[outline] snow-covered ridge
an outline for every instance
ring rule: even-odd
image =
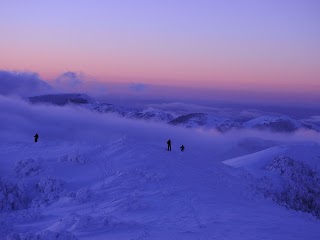
[[[127,118],[132,119],[137,119],[150,120],[160,122],[167,122],[171,121],[174,117],[169,113],[162,111],[147,108],[143,109],[130,107],[120,106],[119,106],[112,104],[104,103],[100,103],[102,104],[92,104],[86,107],[90,108],[89,109],[103,113],[114,113]]]
[[[273,116],[267,115],[269,116],[264,116],[256,118],[244,123],[243,126],[246,128],[250,128],[269,129],[274,131],[283,132],[292,132],[298,129],[303,127],[301,123],[296,120],[291,118],[287,116]]]
[[[229,119],[211,114],[205,113],[192,113],[190,114],[183,115],[179,117],[178,117],[171,121],[169,123],[173,125],[180,125],[189,128],[203,127],[208,128],[214,128],[218,130],[223,132],[229,130],[233,128],[240,128],[240,123],[238,123],[230,119]]]
[[[140,119],[144,120],[168,123],[172,125],[181,126],[188,128],[196,128],[215,129],[221,132],[225,132],[232,129],[238,129],[242,128],[247,129],[255,129],[272,131],[277,132],[293,132],[302,129],[310,129],[316,131],[320,131],[320,128],[314,124],[296,120],[291,117],[283,115],[267,115],[251,119],[245,122],[226,117],[204,112],[180,114],[174,114],[179,117],[174,117],[172,113],[166,111],[148,107],[132,107],[117,105],[109,103],[101,103],[85,94],[52,94],[32,97],[27,100],[32,103],[44,103],[63,106],[63,105],[72,104],[81,106],[90,110],[108,114],[112,113],[130,119]]]
[[[75,94],[71,93],[69,94],[53,94],[43,95],[31,97],[28,98],[28,101],[32,103],[45,103],[57,105],[76,104],[96,104],[96,101],[92,98],[85,94]]]
[[[154,121],[169,122],[175,118],[169,113],[162,111],[152,109],[148,108],[136,108],[124,106],[120,106],[108,103],[100,103],[92,98],[85,94],[52,94],[48,95],[44,95],[31,97],[27,100],[32,103],[44,103],[62,106],[69,104],[76,104],[91,110],[96,111],[102,113],[112,113],[117,114],[124,117],[132,119],[137,119],[150,120]]]

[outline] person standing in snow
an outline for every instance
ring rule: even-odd
[[[39,135],[36,133],[34,137],[34,141],[37,142],[38,140]]]
[[[170,138],[167,142],[168,147],[168,151],[171,151],[171,142]]]
[[[182,153],[183,152],[185,147],[183,146],[185,145],[181,145],[180,150],[181,148]]]

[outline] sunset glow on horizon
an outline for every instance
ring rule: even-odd
[[[294,0],[290,1],[255,1],[251,0],[235,1],[95,1],[40,1],[32,0],[26,1],[2,1],[0,9],[0,70],[30,71],[39,73],[43,79],[52,79],[66,71],[82,72],[100,82],[140,82],[148,84],[203,88],[208,89],[243,90],[281,92],[290,92],[293,99],[295,93],[316,94],[320,92],[320,2],[311,0],[303,1]]]

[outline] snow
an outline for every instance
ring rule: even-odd
[[[26,194],[24,188],[18,183],[13,180],[4,178],[0,179],[0,209],[3,210],[15,210],[22,209],[26,207]]]
[[[33,159],[29,158],[29,159],[18,160],[15,164],[13,171],[16,176],[16,177],[21,178],[28,176],[31,176],[39,174],[41,170],[41,167],[39,162]]]
[[[274,116],[266,115],[268,116],[264,116],[256,118],[244,123],[244,127],[249,128],[253,128],[270,129],[275,131],[279,131],[288,132],[294,131],[302,127],[302,124],[298,122],[298,121],[287,116]]]
[[[304,194],[310,182],[316,189],[318,182],[310,179],[307,173],[318,172],[320,151],[318,135],[300,133],[296,135],[281,135],[252,131],[239,130],[226,133],[181,128],[159,123],[132,120],[94,112],[70,106],[61,107],[33,105],[15,100],[0,98],[0,111],[2,116],[0,130],[3,134],[0,138],[0,174],[2,178],[0,185],[0,238],[5,239],[265,239],[320,239],[319,220],[309,209],[294,208],[267,194],[286,189],[285,185],[292,177],[286,177],[284,182],[280,181],[283,177],[278,170],[284,167],[292,172],[296,169],[277,164],[274,160],[279,155],[292,158],[304,177],[300,186],[295,179],[293,186],[298,186]],[[259,147],[254,149],[243,146],[250,143],[259,138]],[[172,139],[172,152],[166,151],[166,140]],[[40,137],[38,144],[33,142],[34,131],[38,132]],[[267,188],[269,183],[278,184],[276,188]],[[183,153],[178,149],[182,143],[186,148]],[[264,177],[271,180],[262,182]]]
[[[254,110],[240,112],[230,109],[223,109],[201,106],[195,106],[191,104],[171,104],[159,105],[131,106],[116,105],[111,103],[106,103],[97,101],[93,98],[85,94],[72,94],[52,94],[30,97],[26,100],[31,103],[44,104],[50,104],[60,106],[71,105],[80,107],[101,113],[107,114],[111,114],[131,119],[168,123],[172,125],[177,125],[189,128],[195,128],[214,129],[223,132],[241,128],[267,130],[277,132],[294,132],[301,129],[310,129],[314,131],[320,132],[320,128],[317,124],[314,119],[305,119],[297,120],[292,117],[275,113],[272,115],[265,115],[261,112]],[[196,110],[200,110],[205,112],[192,112]],[[165,105],[168,109],[164,109]],[[174,112],[172,109],[174,106]]]
[[[276,202],[289,208],[310,213],[319,218],[320,218],[320,151],[320,146],[316,144],[301,144],[299,145],[292,145],[279,147],[275,147],[256,153],[224,161],[225,164],[238,168],[243,168],[248,170],[254,177],[257,182],[256,187],[266,196],[272,199]]]
[[[222,132],[229,130],[233,128],[239,128],[240,124],[230,119],[206,113],[190,113],[188,114],[179,116],[171,121],[169,123],[173,125],[179,125],[183,126],[187,128],[197,128],[202,127],[208,129],[216,129]]]

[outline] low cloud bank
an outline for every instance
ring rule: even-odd
[[[26,72],[4,71],[0,71],[0,95],[13,95],[25,97],[41,94],[47,94],[53,92],[53,88],[47,83],[40,78],[38,74],[30,72]]]
[[[0,138],[0,142],[23,143],[33,142],[33,137],[36,132],[40,135],[40,143],[56,141],[78,142],[82,142],[90,144],[95,143],[105,143],[112,139],[122,137],[126,137],[146,143],[153,143],[165,146],[167,139],[171,138],[174,144],[184,144],[188,146],[194,146],[198,148],[210,148],[218,146],[236,145],[239,141],[249,138],[275,141],[281,144],[308,142],[315,142],[320,143],[319,134],[313,131],[301,130],[291,134],[284,134],[267,132],[255,130],[236,130],[223,134],[213,130],[209,131],[198,129],[186,129],[159,123],[153,123],[136,120],[130,120],[118,117],[108,114],[102,114],[89,111],[80,107],[67,106],[63,107],[39,105],[33,105],[18,99],[0,96],[0,130],[1,134]]]
[[[8,71],[0,70],[0,95],[6,95],[24,97],[28,97],[38,95],[62,93],[85,93],[97,97],[105,96],[107,95],[119,98],[119,94],[125,96],[129,94],[136,95],[144,94],[149,85],[139,83],[104,83],[96,81],[93,77],[87,76],[85,73],[68,71],[61,74],[56,78],[50,81],[43,80],[37,73],[32,72]]]

